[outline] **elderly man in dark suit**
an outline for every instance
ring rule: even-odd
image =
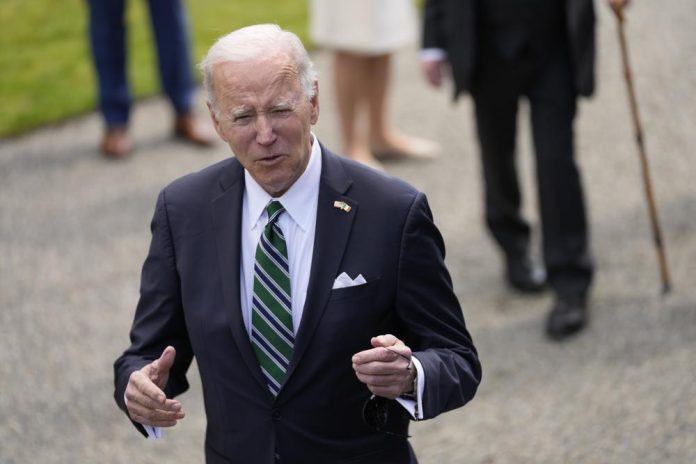
[[[152,242],[142,270],[141,295],[131,332],[131,345],[115,363],[115,400],[142,433],[157,436],[161,427],[174,426],[184,415],[182,404],[173,398],[187,389],[186,371],[195,355],[201,376],[208,424],[205,449],[207,463],[413,463],[417,461],[407,440],[409,421],[429,418],[467,403],[474,395],[481,378],[481,367],[444,263],[444,243],[434,224],[425,196],[406,183],[336,155],[321,145],[310,129],[319,117],[318,86],[311,62],[298,37],[271,24],[243,28],[218,40],[202,63],[214,126],[236,156],[172,182],[160,193],[152,223]]]
[[[593,265],[589,250],[587,224],[580,174],[574,159],[573,123],[575,117],[577,96],[590,96],[594,88],[595,16],[592,0],[426,0],[424,25],[422,61],[425,74],[430,83],[438,87],[441,83],[444,63],[449,61],[454,81],[454,97],[469,91],[473,98],[485,185],[485,211],[487,227],[505,255],[507,281],[516,289],[526,292],[541,291],[548,282],[556,297],[545,328],[550,338],[561,339],[582,329],[587,320],[587,297],[593,273]],[[530,227],[520,214],[521,198],[515,161],[515,154],[518,101],[522,95],[530,102],[545,269],[535,265],[529,256]],[[614,7],[621,8],[626,0],[609,0]]]

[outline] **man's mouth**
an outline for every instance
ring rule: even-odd
[[[269,155],[259,159],[258,162],[264,165],[272,165],[280,161],[283,157],[282,155]]]

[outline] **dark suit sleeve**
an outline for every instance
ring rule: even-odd
[[[426,0],[424,5],[423,16],[423,25],[422,48],[439,48],[444,50],[448,49],[444,23],[445,14],[443,0]]]
[[[461,406],[473,398],[481,379],[481,368],[477,353],[465,324],[459,303],[454,293],[450,276],[444,262],[444,245],[442,237],[435,225],[425,196],[420,192],[412,204],[404,227],[399,264],[399,278],[397,290],[397,316],[404,329],[399,335],[412,350],[424,368],[426,381],[423,402],[423,419],[429,419],[441,413]]]
[[[175,362],[171,370],[165,394],[170,398],[184,392],[189,387],[185,374],[192,360],[192,349],[187,335],[182,308],[179,277],[176,268],[176,254],[168,216],[165,192],[159,194],[151,226],[152,237],[149,252],[142,268],[140,296],[130,334],[131,345],[114,363],[115,383],[115,399],[119,407],[127,413],[124,401],[124,394],[130,374],[157,359],[168,345],[172,345],[176,350]],[[144,435],[144,430],[140,424],[134,424]]]

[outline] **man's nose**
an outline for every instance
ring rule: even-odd
[[[276,137],[271,119],[266,115],[262,114],[257,117],[255,125],[256,131],[256,140],[258,144],[265,145],[272,144]]]

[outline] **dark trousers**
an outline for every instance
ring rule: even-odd
[[[576,111],[576,95],[572,81],[568,47],[562,17],[555,21],[547,15],[543,18],[544,24],[534,23],[542,16],[528,18],[529,22],[499,21],[482,25],[476,73],[472,89],[485,185],[485,210],[487,226],[507,257],[523,256],[529,251],[530,227],[520,214],[521,197],[515,155],[518,104],[520,97],[527,96],[531,109],[531,122],[536,160],[536,174],[543,239],[543,252],[550,285],[557,294],[563,297],[584,297],[590,285],[593,267],[588,250],[588,233],[580,174],[574,159],[573,122]]]
[[[131,97],[126,74],[126,38],[124,22],[125,0],[88,0],[89,8],[89,34],[92,52],[98,80],[100,109],[108,126],[125,125],[128,120],[131,102]],[[180,0],[148,0],[153,33],[157,48],[158,64],[161,85],[178,115],[190,111],[194,88],[189,51],[186,16]]]

